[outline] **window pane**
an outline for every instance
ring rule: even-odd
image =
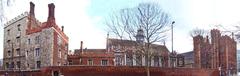
[[[35,51],[35,55],[38,56],[40,55],[40,48],[36,48]]]
[[[93,65],[93,62],[90,58],[88,61],[88,65]]]
[[[6,68],[9,68],[9,63],[6,63]]]
[[[101,63],[101,65],[105,66],[108,65],[108,60],[102,60]]]
[[[8,50],[8,56],[11,56],[11,52],[12,51]]]
[[[20,48],[16,49],[17,53],[17,56],[20,56]]]
[[[41,62],[39,61],[37,61],[37,68],[40,68],[41,66]]]
[[[14,68],[14,64],[15,66],[14,62],[12,62],[10,68]]]
[[[19,69],[21,64],[19,60],[17,63],[17,66]]]

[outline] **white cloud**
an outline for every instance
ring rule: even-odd
[[[104,33],[100,29],[96,28],[95,24],[100,23],[99,20],[100,22],[102,18],[101,17],[91,18],[87,12],[88,9],[91,3],[91,1],[89,0],[85,0],[65,1],[58,1],[60,2],[54,1],[37,1],[33,0],[33,1],[35,4],[35,12],[36,18],[42,22],[44,22],[47,20],[48,12],[48,4],[52,2],[55,4],[55,15],[56,21],[59,26],[64,26],[65,28],[64,27],[65,32],[69,38],[69,49],[78,49],[80,46],[80,41],[84,41],[84,47],[93,48],[104,48],[105,46],[105,37]],[[22,13],[26,11],[29,11],[29,0],[25,0],[21,1],[17,0],[15,2],[16,5],[12,6],[7,12],[9,13],[7,15],[8,19],[11,19]],[[1,33],[0,32],[1,37],[0,39],[3,40],[3,33],[2,28],[3,30],[2,26]],[[0,58],[3,58],[3,51],[1,51],[0,54]],[[3,43],[1,43],[0,49],[3,50]]]
[[[197,27],[200,28],[209,29],[214,28],[214,25],[220,24],[224,26],[235,25],[240,25],[240,10],[238,10],[240,6],[239,4],[240,2],[239,0],[153,0],[153,2],[158,2],[166,12],[170,13],[174,21],[176,21],[174,31],[174,49],[180,52],[184,52],[192,50],[192,40],[189,35],[189,31]],[[32,0],[35,4],[35,14],[37,18],[41,21],[46,21],[48,14],[48,8],[47,4],[51,2],[55,3],[55,15],[57,23],[60,26],[65,25],[65,32],[69,37],[69,49],[76,49],[80,48],[80,41],[84,41],[84,47],[93,48],[105,48],[105,40],[106,34],[104,26],[102,26],[104,21],[104,16],[99,15],[95,16],[90,16],[89,12],[91,4],[91,0],[80,0],[62,1],[52,0],[42,1]],[[15,0],[15,4],[9,9],[7,9],[7,16],[9,20],[24,12],[29,10],[29,0]],[[171,36],[169,36],[167,44],[170,51],[171,49]],[[130,4],[129,7],[133,7],[136,1],[134,0],[129,0]],[[1,27],[0,35],[0,40],[3,40],[3,28]],[[0,58],[2,58],[3,54],[2,42],[0,45],[1,52],[0,53]],[[119,6],[110,5],[107,9],[118,7]],[[142,0],[137,2],[147,2],[150,0]],[[115,6],[111,8],[110,6]],[[100,7],[102,6],[97,5]],[[123,8],[127,7],[124,6]],[[132,1],[132,6],[131,4]]]
[[[69,37],[69,47],[71,50],[80,48],[80,41],[82,41],[84,42],[83,47],[92,48],[104,48],[105,46],[105,40],[104,36],[101,31],[102,30],[97,29],[95,23],[98,23],[101,19],[101,17],[91,18],[87,12],[88,9],[91,4],[92,3],[88,0],[84,0],[86,1],[68,1],[56,2],[56,19],[57,23],[61,26],[64,25],[65,27],[65,32]]]

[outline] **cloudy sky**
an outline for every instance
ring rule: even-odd
[[[214,27],[220,24],[226,27],[227,29],[234,30],[229,27],[240,24],[240,0],[70,0],[43,0],[39,1],[35,0],[31,0],[35,3],[35,12],[36,18],[42,22],[46,21],[48,13],[48,8],[47,4],[51,3],[55,3],[55,15],[56,21],[59,26],[65,26],[65,32],[69,37],[69,50],[78,49],[80,46],[80,41],[84,41],[84,47],[91,48],[105,48],[106,37],[107,33],[106,26],[104,25],[105,19],[110,14],[121,9],[134,7],[143,2],[150,2],[159,3],[163,10],[170,14],[172,18],[175,22],[174,33],[174,49],[181,53],[193,50],[192,49],[192,39],[189,34],[189,31],[196,28],[210,29],[214,28],[218,28],[224,30],[220,27]],[[15,0],[11,7],[7,7],[5,12],[8,20],[9,20],[26,11],[29,11],[29,4],[30,0]],[[3,26],[0,26],[0,41],[1,39],[0,48],[0,58],[4,57],[3,56]],[[169,36],[166,44],[170,51],[171,45],[171,41],[170,43],[171,36]]]

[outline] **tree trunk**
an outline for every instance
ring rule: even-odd
[[[146,70],[147,72],[147,76],[150,76],[150,72],[149,65]]]
[[[150,45],[148,43],[147,45],[147,49],[146,53],[147,51],[146,58],[147,56],[146,61],[146,68],[147,76],[150,76],[150,68],[148,68],[152,65],[148,63],[152,62],[151,61],[149,54],[149,49]]]

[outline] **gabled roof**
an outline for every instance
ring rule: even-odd
[[[110,57],[114,57],[114,56],[113,52],[107,52],[106,49],[84,49],[81,51],[80,49],[76,49],[74,55],[71,56],[85,57],[88,57],[92,58],[90,57],[95,58],[93,57],[103,58]]]
[[[137,42],[132,40],[128,40],[114,39],[108,38],[108,42],[107,45],[112,45],[117,46],[115,45],[126,46],[130,46],[128,47],[133,46],[137,45]],[[153,44],[151,44],[151,47],[156,50],[161,50],[165,52],[169,52],[169,51],[165,45]]]
[[[193,59],[194,57],[194,51],[191,51],[187,52],[180,54],[183,55],[185,59]]]
[[[137,44],[136,41],[130,40],[116,39],[108,38],[108,43],[106,44],[111,45],[119,45],[120,44],[122,46],[132,46]]]

